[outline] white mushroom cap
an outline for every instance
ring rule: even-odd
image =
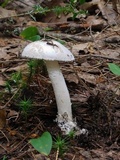
[[[56,41],[52,40],[48,41],[49,42],[45,41],[36,41],[29,44],[25,47],[22,53],[22,57],[32,58],[37,59],[52,60],[63,61],[73,61],[74,59],[74,57],[70,51],[60,43]]]

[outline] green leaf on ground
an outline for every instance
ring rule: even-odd
[[[111,72],[116,75],[119,76],[120,76],[120,67],[117,65],[113,63],[108,63],[108,66]]]
[[[42,154],[46,155],[50,155],[49,154],[52,148],[52,137],[50,133],[48,132],[44,132],[41,137],[35,139],[31,139],[30,142],[33,147],[39,152]]]

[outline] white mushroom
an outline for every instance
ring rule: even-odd
[[[58,61],[72,61],[74,60],[74,56],[72,54],[67,48],[57,41],[52,40],[48,42],[46,41],[36,41],[29,44],[25,47],[22,53],[22,57],[24,57],[36,59],[42,59],[45,61],[47,69],[54,91],[56,99],[57,107],[58,111],[58,115],[56,119],[58,125],[65,134],[68,134],[72,129],[76,127],[76,123],[74,122],[73,121],[72,113],[70,96],[62,73],[60,69],[60,67]]]

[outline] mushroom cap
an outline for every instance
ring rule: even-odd
[[[54,40],[49,40],[51,41],[36,41],[29,44],[25,47],[21,55],[23,57],[31,58],[36,59],[50,60],[65,61],[73,61],[74,59],[74,57],[72,53],[64,46],[60,43]]]

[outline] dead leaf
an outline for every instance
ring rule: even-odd
[[[13,10],[8,10],[4,8],[0,7],[0,19],[3,18],[5,18],[15,16],[17,15],[15,11]]]
[[[96,16],[88,16],[86,19],[87,24],[88,22],[88,27],[92,27],[92,29],[101,30],[107,25],[105,20],[104,20],[101,18],[96,18]]]
[[[105,78],[101,75],[97,77],[96,80],[96,84],[100,83],[104,83],[105,82]]]
[[[29,138],[37,138],[39,135],[35,133],[34,133],[30,135]]]
[[[0,86],[5,86],[5,81],[1,75],[0,78]]]
[[[0,47],[5,47],[7,44],[4,39],[5,38],[0,38]]]
[[[117,7],[117,0],[112,0],[112,5],[107,3],[106,5],[105,2],[106,4],[105,0],[93,0],[89,2],[87,2],[79,6],[80,9],[84,10],[88,10],[90,12],[94,12],[92,11],[96,12],[94,11],[98,8],[102,14],[103,18],[106,19],[107,19],[108,23],[111,24],[111,25],[116,23],[115,21],[116,17],[117,19],[116,12],[118,12]]]
[[[46,155],[39,154],[35,154],[34,156],[34,160],[50,160],[50,158],[45,156]]]
[[[9,130],[9,135],[14,136],[18,133],[17,132],[16,130]]]
[[[7,60],[11,58],[10,55],[8,55],[5,49],[6,48],[1,47],[0,50],[0,60],[1,60],[5,59],[3,60],[7,59]]]
[[[81,44],[76,44],[72,46],[72,52],[75,56],[79,56],[81,50],[82,53],[82,50],[85,54],[86,52],[87,54],[88,50],[89,43],[79,43]]]
[[[17,119],[19,115],[19,112],[14,111],[16,110],[6,109],[7,115],[7,120],[13,119],[11,118]]]
[[[7,71],[7,72],[16,71],[25,71],[26,70],[27,72],[28,66],[27,64],[21,64],[20,66],[20,64],[17,66],[6,69],[6,68],[1,69],[2,72]]]
[[[78,75],[80,78],[84,79],[84,81],[89,83],[92,84],[96,85],[96,79],[97,77],[95,75],[84,72],[79,72]]]
[[[119,43],[120,41],[120,36],[116,35],[112,35],[114,36],[106,37],[104,41],[108,43]]]
[[[117,49],[117,47],[114,51],[114,49],[110,49],[104,48],[106,49],[100,50],[101,55],[111,58],[116,58],[120,59],[120,48]]]
[[[119,83],[118,81],[118,85],[117,85],[113,83],[110,84],[105,87],[109,90],[112,90],[116,95],[120,95],[120,92]]]
[[[74,73],[70,73],[72,74],[65,75],[66,80],[69,82],[73,82],[77,84],[78,84],[79,81],[77,77]]]
[[[77,93],[72,96],[71,99],[73,102],[83,102],[81,103],[87,102],[87,101],[90,96],[89,92],[85,91],[87,92],[81,93]]]

